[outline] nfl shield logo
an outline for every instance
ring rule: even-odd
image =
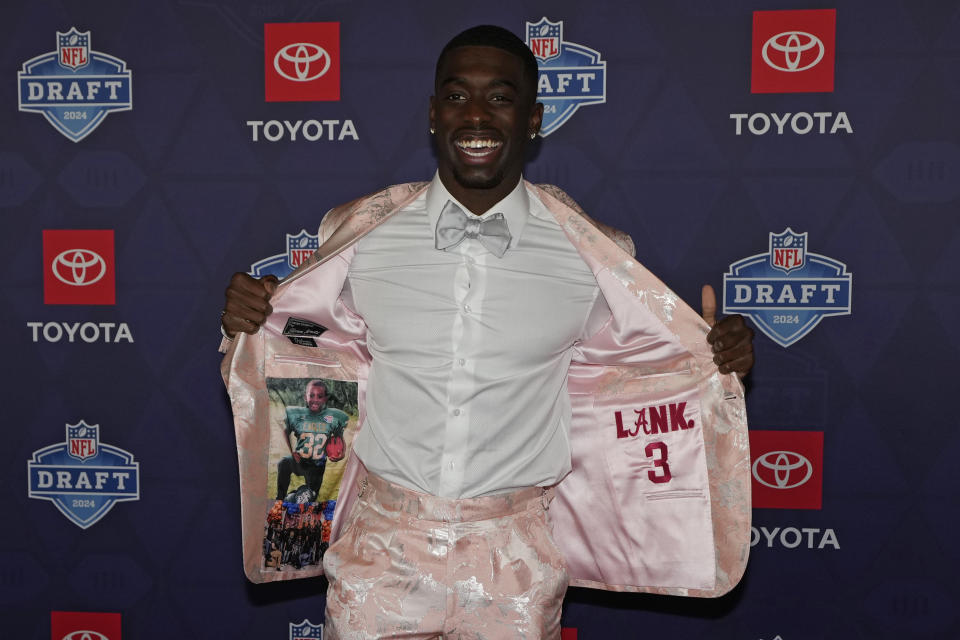
[[[600,52],[581,44],[565,40],[563,21],[552,22],[545,15],[538,22],[525,22],[526,43],[538,62],[537,94],[544,106],[543,117],[539,135],[544,138],[560,127],[582,106],[605,103],[606,86],[606,62],[602,60]]]
[[[99,425],[88,425],[82,419],[80,423],[73,425],[66,425],[67,439],[67,452],[69,456],[78,460],[82,461],[96,456],[98,452],[99,436]]]
[[[527,43],[536,58],[539,62],[544,63],[560,56],[561,48],[563,21],[551,22],[544,16],[538,23],[526,23],[527,31]]]
[[[88,65],[90,58],[90,31],[82,33],[74,27],[66,33],[57,32],[58,47],[57,52],[57,60],[62,67],[75,71]]]
[[[300,624],[289,623],[289,640],[322,640],[323,636],[323,625],[314,625],[308,619],[304,619]]]
[[[845,264],[827,256],[807,251],[807,233],[797,234],[788,227],[781,234],[769,233],[768,252],[752,255],[732,263],[728,272],[724,275],[724,313],[741,313],[753,319],[759,329],[777,344],[788,347],[809,333],[824,317],[851,314],[852,274],[848,272]]]
[[[105,442],[100,442],[98,425],[91,425],[82,420],[74,425],[66,424],[66,440],[37,449],[27,462],[28,476],[28,498],[50,501],[67,518],[83,529],[87,529],[106,515],[117,502],[139,500],[139,464],[131,453]]]
[[[773,268],[786,273],[804,267],[806,256],[807,232],[796,234],[789,227],[780,234],[770,234],[770,263]]]
[[[287,251],[288,263],[291,269],[296,269],[319,248],[318,236],[307,233],[306,230],[301,230],[300,234],[294,235],[286,234],[287,242]]]
[[[81,32],[72,26],[68,32],[56,32],[56,49],[36,56],[24,62],[18,74],[18,103],[20,111],[41,113],[51,125],[72,141],[79,142],[97,128],[110,112],[132,110],[132,77],[123,60],[92,49],[90,31]]]

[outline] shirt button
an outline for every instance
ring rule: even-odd
[[[455,464],[452,460],[449,464],[449,468],[452,469],[454,469],[455,468]]]
[[[453,412],[454,417],[455,416],[459,416],[461,414],[461,410],[460,409],[455,409]]]
[[[465,359],[461,358],[457,361],[460,366],[466,365],[465,364]]]
[[[464,310],[466,313],[470,313],[471,312],[471,308],[469,304],[465,305],[464,306]]]

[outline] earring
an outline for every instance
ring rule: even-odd
[[[537,132],[531,132],[530,135],[530,139],[533,140],[536,138],[537,134]]]
[[[436,131],[434,127],[430,127],[429,131],[431,135],[432,135],[436,133]]]

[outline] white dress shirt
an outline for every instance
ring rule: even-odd
[[[449,199],[468,212],[435,177],[426,192],[358,242],[342,297],[366,322],[372,363],[366,393],[366,421],[353,446],[369,470],[399,485],[438,496],[469,498],[525,487],[555,485],[570,469],[569,430],[571,415],[565,380],[575,342],[599,329],[610,315],[593,275],[552,215],[522,183],[480,218],[503,213],[513,238],[505,254],[499,259],[471,237],[444,251],[434,248],[435,230],[440,211]]]

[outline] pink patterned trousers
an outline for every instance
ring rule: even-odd
[[[453,640],[554,640],[560,637],[560,610],[568,580],[565,563],[552,539],[546,515],[553,489],[527,488],[500,495],[460,500],[440,498],[405,489],[370,474],[360,485],[359,499],[349,515],[340,538],[331,545],[324,556],[324,569],[329,580],[325,629],[326,640],[446,639]]]

